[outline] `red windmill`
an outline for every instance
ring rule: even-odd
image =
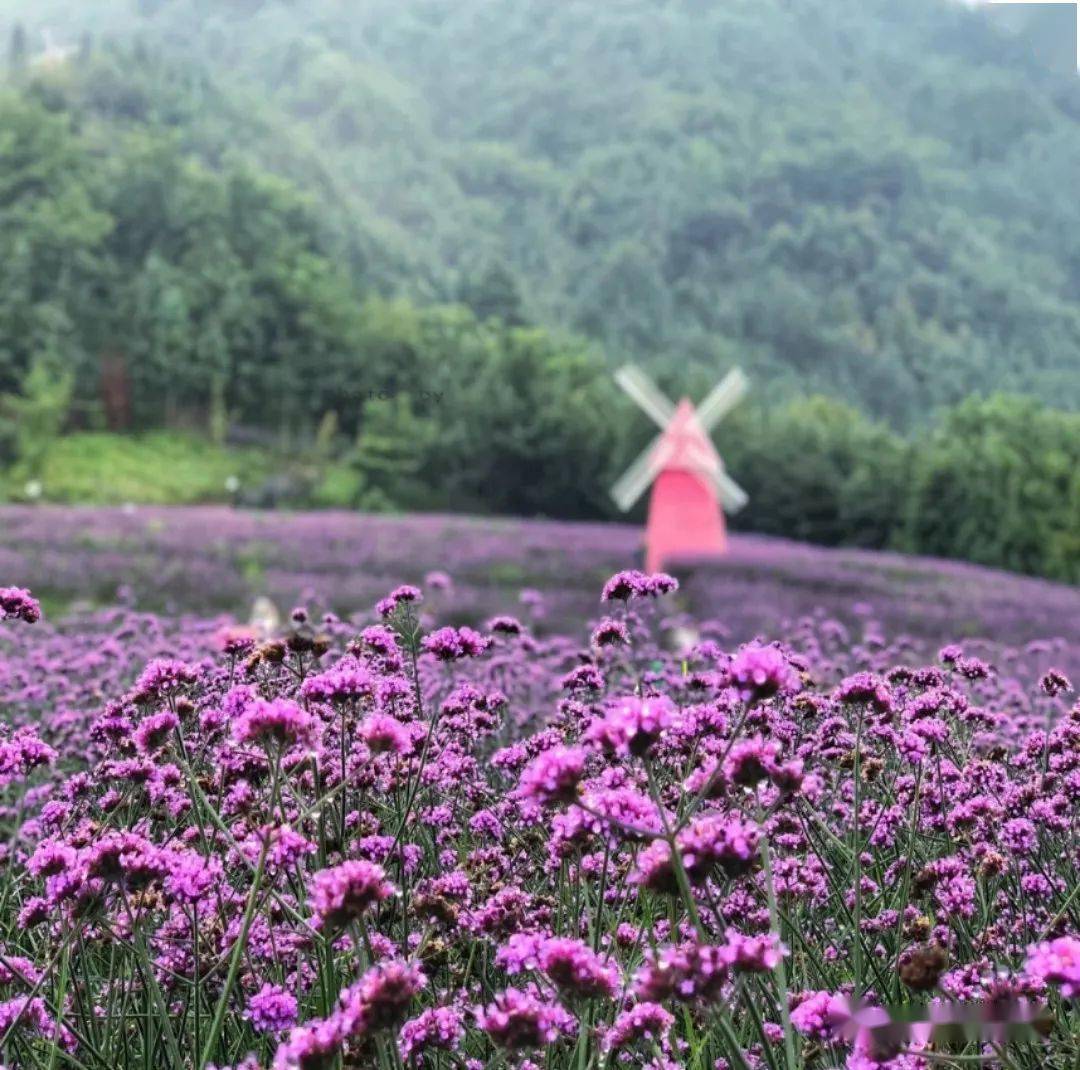
[[[663,429],[650,446],[636,459],[612,488],[612,496],[621,510],[628,511],[652,483],[646,531],[646,569],[653,572],[677,556],[723,555],[728,547],[723,512],[735,513],[749,501],[746,494],[727,474],[708,434],[745,394],[750,384],[740,369],[732,369],[697,408],[685,397],[675,407],[642,371],[627,364],[615,374],[616,383]]]

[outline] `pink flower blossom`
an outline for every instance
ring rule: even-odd
[[[365,860],[349,860],[337,866],[317,872],[313,877],[311,902],[318,924],[332,929],[341,928],[360,918],[372,907],[396,893],[394,887],[387,879],[381,866]]]
[[[1028,950],[1025,970],[1028,975],[1044,983],[1060,987],[1061,995],[1068,1000],[1080,996],[1080,939],[1068,936],[1063,936],[1050,941],[1032,945]]]

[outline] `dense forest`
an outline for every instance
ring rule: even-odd
[[[785,0],[623,0],[619,3],[464,0],[308,0],[40,0],[29,24],[25,2],[0,0],[0,14],[54,108],[136,154],[163,137],[194,166],[241,167],[288,178],[307,195],[343,275],[354,285],[427,303],[465,300],[477,310],[567,328],[601,342],[613,360],[628,354],[660,367],[740,361],[784,393],[826,391],[903,427],[973,392],[1016,391],[1075,406],[1080,399],[1080,264],[1075,245],[1080,209],[1073,190],[1080,157],[1080,85],[1047,69],[1029,49],[983,14],[945,0],[813,0],[793,5]],[[67,65],[42,60],[45,30],[74,50]],[[135,234],[126,252],[144,253],[146,234]],[[183,193],[162,208],[183,212]]]
[[[1077,407],[1080,402],[1080,205],[1073,194],[1080,157],[1080,84],[1045,65],[1024,34],[950,0],[753,0],[623,0],[619,3],[465,0],[93,0],[0,0],[6,57],[0,116],[0,452],[30,474],[51,437],[69,430],[191,428],[222,442],[242,432],[297,451],[314,443],[353,474],[344,493],[356,504],[607,516],[606,484],[650,431],[609,382],[610,368],[628,358],[644,363],[670,392],[700,395],[733,362],[751,373],[756,399],[719,438],[730,467],[754,495],[745,524],[818,540],[903,545],[1077,578]]]

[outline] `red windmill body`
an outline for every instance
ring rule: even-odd
[[[722,463],[710,440],[701,428],[689,399],[682,399],[674,417],[656,445],[658,473],[653,482],[646,531],[646,569],[651,572],[659,570],[665,561],[681,556],[723,555],[727,548],[725,525],[715,485],[716,476],[722,469]]]
[[[725,377],[697,410],[686,397],[675,408],[637,368],[627,367],[617,373],[616,380],[664,430],[619,480],[611,492],[622,510],[629,509],[651,483],[652,487],[646,530],[646,570],[655,571],[674,559],[723,555],[728,547],[722,506],[732,513],[747,502],[746,494],[729,477],[707,433],[743,396],[748,384],[738,368]]]

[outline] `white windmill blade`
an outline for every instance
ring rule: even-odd
[[[624,473],[611,488],[611,496],[621,511],[628,511],[636,502],[653,481],[662,466],[660,454],[658,447],[660,440],[659,435],[630,465]]]
[[[721,469],[714,475],[714,483],[722,505],[726,513],[733,514],[741,510],[749,502],[749,497],[743,489]]]
[[[666,428],[675,413],[675,407],[651,380],[636,366],[627,364],[617,370],[614,376],[616,383],[662,428]]]
[[[749,388],[749,381],[740,368],[736,367],[730,371],[713,389],[696,409],[696,415],[703,430],[709,431],[744,397]]]

